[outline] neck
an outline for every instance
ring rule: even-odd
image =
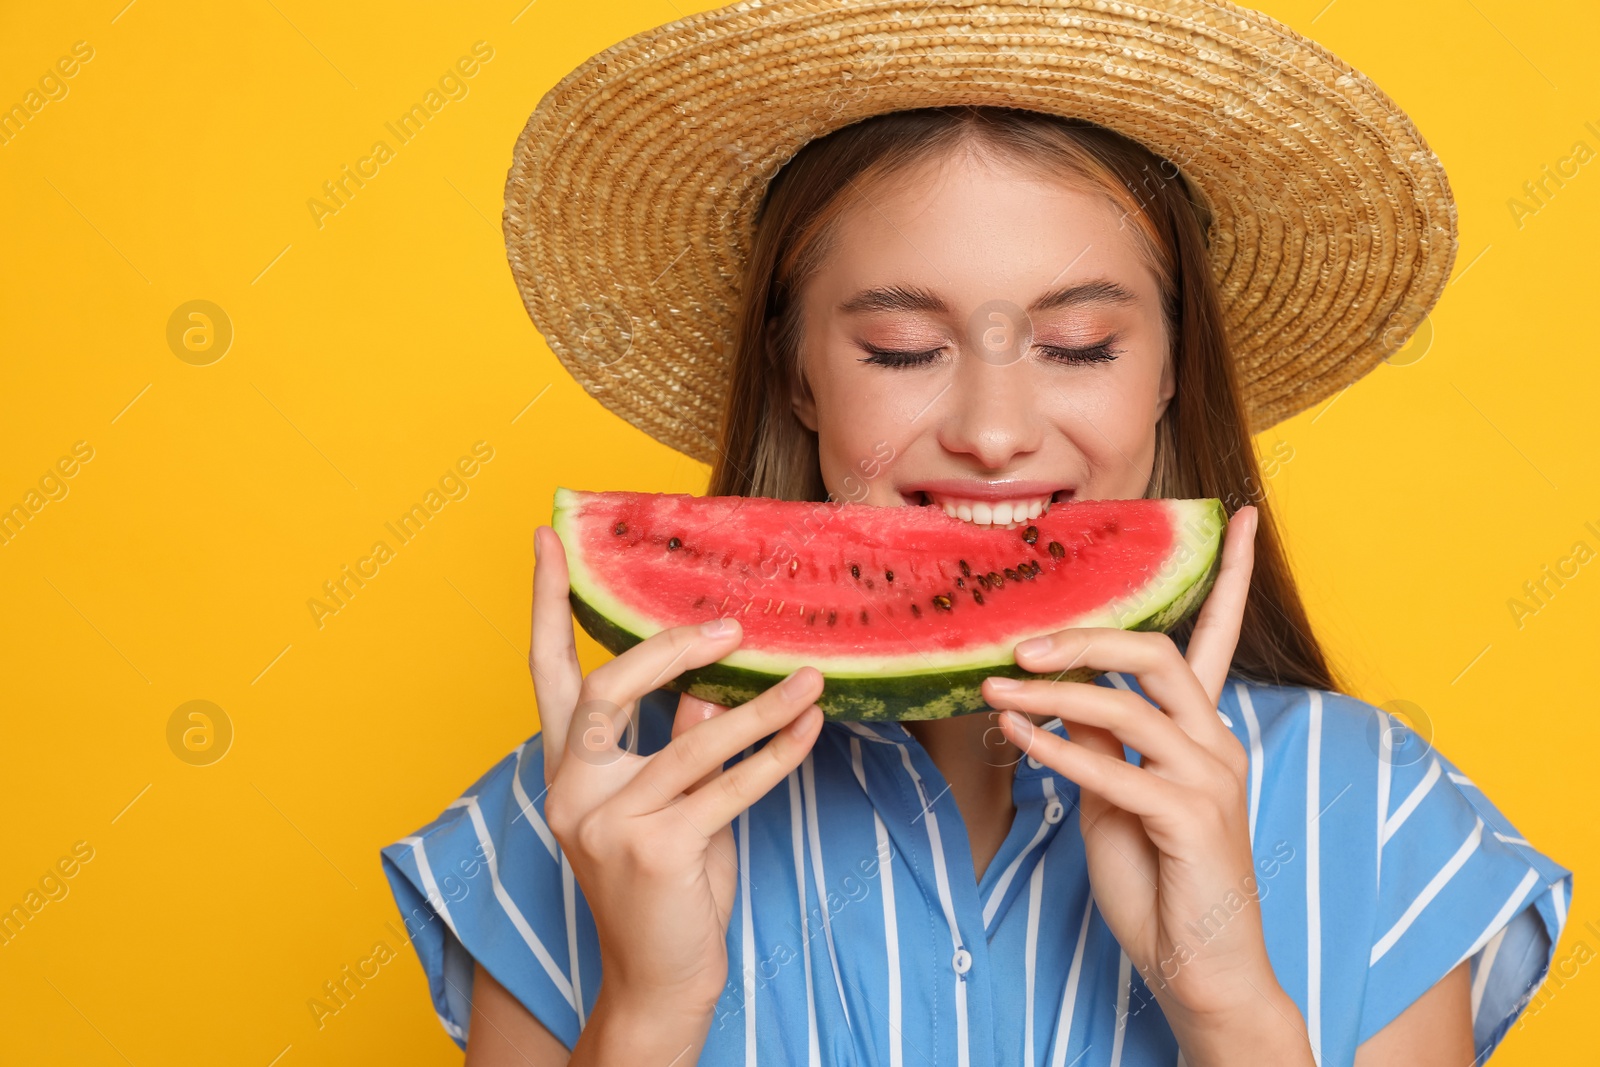
[[[993,712],[980,712],[943,719],[903,721],[902,725],[922,746],[946,780],[951,795],[966,824],[978,879],[998,849],[1017,813],[1012,794],[1016,765],[1026,754],[1004,737]],[[1042,717],[1031,716],[1037,723]]]

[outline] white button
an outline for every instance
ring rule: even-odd
[[[969,951],[964,948],[956,950],[952,960],[952,966],[955,972],[959,975],[964,975],[970,968],[972,961],[972,957]]]
[[[1030,756],[1027,759],[1027,765],[1031,768],[1036,770],[1042,768],[1042,763],[1036,757]]]
[[[1057,800],[1051,800],[1047,805],[1045,809],[1044,816],[1047,822],[1053,824],[1060,822],[1063,817],[1064,813],[1063,805]]]

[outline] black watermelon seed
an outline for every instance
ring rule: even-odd
[[[915,603],[911,603],[910,608],[913,617],[920,617],[921,613],[920,606]]]
[[[892,583],[894,580],[894,573],[891,569],[885,572],[885,580]]]
[[[933,597],[932,600],[934,607],[940,610],[949,611],[952,609],[952,601],[950,597],[942,594]]]
[[[1001,588],[1004,584],[1004,580],[1000,574],[996,572],[990,572],[987,576],[989,583],[992,588]]]
[[[1032,572],[1036,577],[1042,570],[1042,566],[1038,560],[1032,560],[1029,565]]]
[[[671,537],[667,543],[667,547],[669,551],[674,551],[681,547],[682,543],[680,539],[676,537]]]
[[[869,621],[869,616],[866,609],[862,609],[860,612],[859,617],[862,624],[867,624]]]
[[[982,594],[979,590],[973,590],[973,596],[976,603],[981,605],[985,602]]]
[[[860,567],[855,563],[853,561],[850,565],[850,571],[853,578],[860,579]]]
[[[627,534],[627,527],[625,523],[618,522],[613,531],[615,535],[621,536]]]
[[[831,626],[835,625],[837,618],[837,611],[833,610],[830,610],[827,617],[827,624]]]
[[[1039,535],[1038,527],[1030,524],[1025,530],[1023,534],[1023,538],[1026,543],[1030,545],[1035,544]]]
[[[1048,551],[1053,558],[1059,559],[1065,556],[1065,548],[1059,542],[1051,541],[1048,545]]]
[[[1032,567],[1025,562],[1019,569],[1019,576],[1026,580],[1033,580],[1035,576],[1035,572]]]
[[[965,560],[958,561],[960,571],[963,576],[970,576],[971,572],[970,566],[968,564]]]
[[[810,615],[807,620],[807,625],[813,625],[817,618],[817,613],[813,611]]]
[[[1006,568],[1003,573],[1008,580],[1015,581],[1020,580],[1020,577],[1016,571],[1010,568]]]
[[[977,578],[978,583],[985,589],[990,588],[990,581],[987,575],[979,574]]]
[[[962,589],[965,588],[965,584],[964,579],[960,578],[955,579],[955,584],[958,589]]]

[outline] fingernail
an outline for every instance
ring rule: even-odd
[[[808,687],[808,681],[800,676],[802,668],[793,673],[781,683],[781,692],[788,697],[797,697]]]
[[[1002,677],[989,677],[988,681],[991,689],[998,692],[1012,692],[1022,688],[1022,682],[1017,679]]]
[[[1031,723],[1021,714],[1013,710],[1002,711],[1002,718],[1006,720],[1013,729],[1020,731],[1025,731],[1031,728]]]
[[[1051,647],[1051,641],[1046,636],[1027,640],[1018,644],[1015,650],[1016,654],[1027,656],[1041,655],[1049,651]]]
[[[723,637],[728,636],[736,632],[738,625],[737,621],[728,617],[723,617],[703,623],[701,627],[701,633],[708,637]]]

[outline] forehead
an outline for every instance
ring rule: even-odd
[[[1024,305],[1046,291],[1091,278],[1112,278],[1142,301],[1157,299],[1157,284],[1132,225],[1124,223],[1123,210],[1108,194],[1074,175],[1057,177],[1006,157],[990,158],[959,151],[920,163],[883,181],[856,183],[836,221],[828,255],[816,279],[819,296],[835,305],[866,287],[899,284],[926,288],[966,305],[993,298],[1025,296]]]

